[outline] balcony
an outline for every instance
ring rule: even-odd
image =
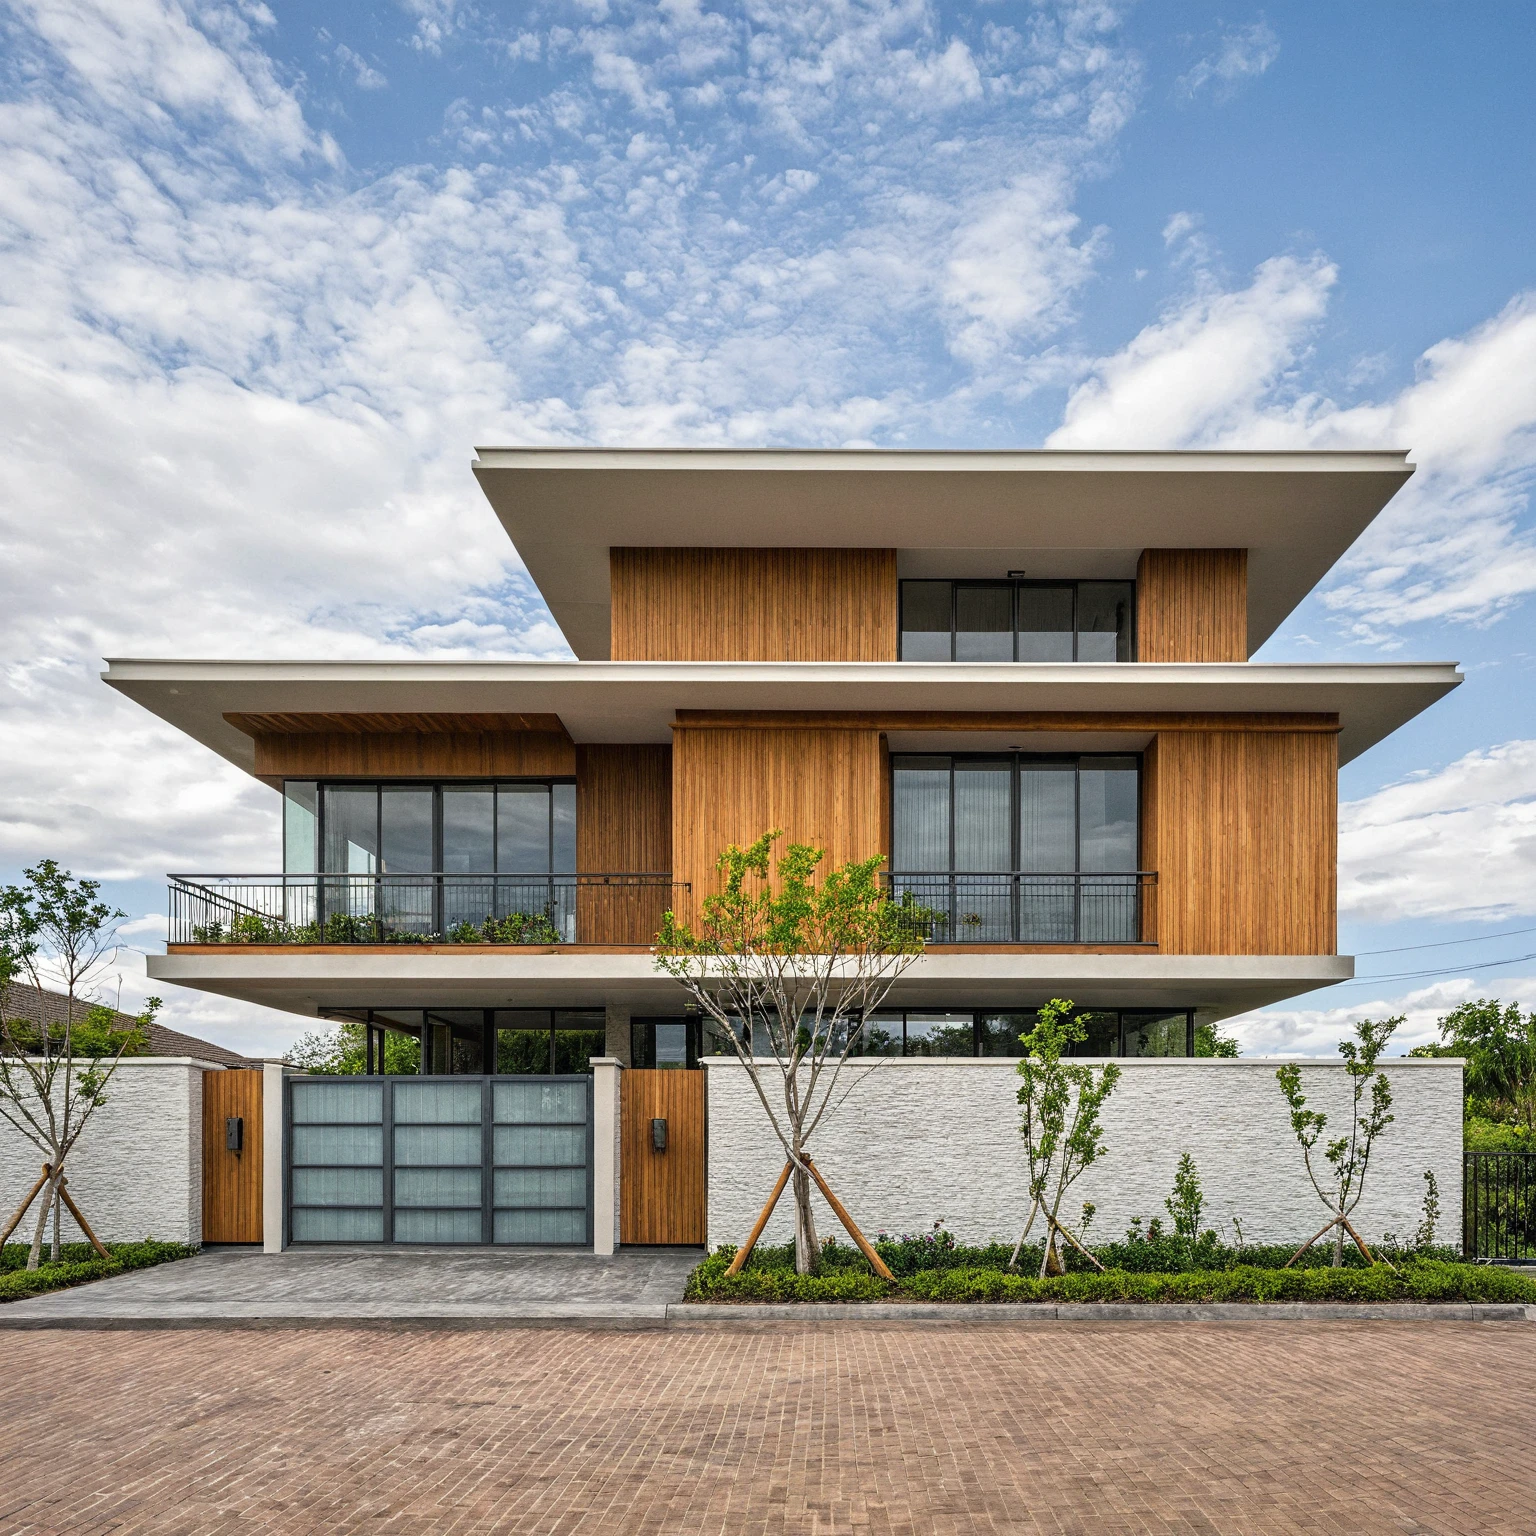
[[[1156,873],[1142,871],[1105,873],[965,872],[895,872],[889,876],[891,892],[898,896],[910,895],[912,900],[938,914],[930,940],[934,944],[1059,946],[1155,946]]]
[[[170,876],[169,944],[195,946],[476,945],[647,947],[653,943],[665,912],[687,902],[689,886],[661,873],[517,874],[340,874],[306,875],[183,874]]]

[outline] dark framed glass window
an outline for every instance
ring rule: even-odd
[[[996,1010],[920,1010],[882,1009],[867,1018],[858,1054],[866,1056],[924,1056],[1018,1058],[1024,1054],[1021,1038],[1033,1029],[1037,1015],[1034,1009]],[[1075,1057],[1192,1056],[1194,1052],[1193,1012],[1188,1010],[1079,1010],[1086,1034],[1070,1053]]]
[[[698,1016],[679,1016],[633,1018],[631,1022],[631,1063],[634,1068],[653,1070],[686,1070],[698,1068],[703,1040],[702,1021]],[[719,1054],[732,1050],[727,1040],[711,1042],[717,1047],[712,1053]]]
[[[441,784],[286,781],[284,788],[284,869],[289,874],[558,874],[575,872],[575,783],[560,779]]]
[[[892,876],[894,887],[941,914],[940,942],[1141,942],[1141,880],[1138,873],[1140,759],[1129,755],[1035,756],[1015,753],[994,755],[899,755],[892,758]]]
[[[325,1017],[364,1023],[367,1041],[365,1069],[368,1073],[550,1075],[587,1074],[591,1058],[605,1054],[606,1018],[604,1010],[351,1008],[326,1010]],[[416,1049],[398,1048],[407,1041]]]
[[[1135,659],[1135,583],[1131,581],[1019,580],[1008,581],[905,580],[900,583],[900,659],[912,661],[1012,662],[1128,662]]]

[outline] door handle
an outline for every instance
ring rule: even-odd
[[[667,1149],[668,1123],[665,1117],[657,1117],[651,1119],[651,1139],[653,1151],[663,1152]]]

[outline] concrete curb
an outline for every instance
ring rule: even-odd
[[[392,1315],[348,1304],[164,1303],[160,1305],[47,1307],[46,1297],[0,1306],[0,1331],[79,1330],[256,1330],[487,1331],[529,1328],[640,1331],[696,1328],[748,1328],[790,1322],[837,1326],[917,1323],[942,1326],[1025,1327],[1057,1323],[1108,1322],[1293,1322],[1297,1321],[1536,1322],[1536,1308],[1518,1304],[889,1304],[545,1304],[441,1306]]]
[[[668,1326],[788,1321],[841,1322],[914,1322],[950,1324],[1027,1325],[1052,1322],[1131,1321],[1229,1322],[1234,1321],[1435,1321],[1439,1322],[1536,1321],[1536,1306],[1515,1303],[1365,1304],[1324,1303],[1124,1304],[963,1303],[959,1304],[741,1304],[681,1304],[668,1307]]]

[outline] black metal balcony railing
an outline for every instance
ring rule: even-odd
[[[895,871],[889,877],[893,895],[910,894],[915,902],[939,914],[929,941],[938,943],[1111,944],[1152,944],[1155,940],[1156,873],[912,872]]]
[[[653,943],[664,913],[686,901],[689,886],[664,873],[528,874],[437,874],[171,875],[168,941],[178,944],[296,945],[409,943],[583,944],[645,947]]]

